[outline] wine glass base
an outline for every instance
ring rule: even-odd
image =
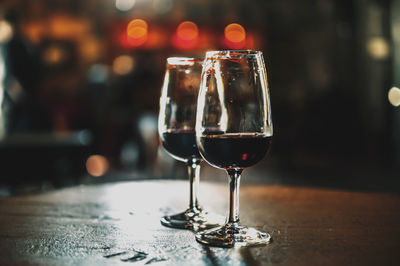
[[[254,228],[250,228],[243,226],[228,223],[220,227],[209,230],[202,232],[198,232],[196,235],[196,240],[201,243],[213,246],[229,248],[236,247],[245,247],[265,245],[273,241],[269,233],[259,231]]]
[[[225,218],[222,216],[206,212],[207,211],[201,211],[197,209],[190,209],[190,208],[185,211],[181,213],[176,214],[162,217],[160,221],[162,225],[173,228],[182,229],[186,229],[196,231],[206,230],[220,226],[225,223]]]

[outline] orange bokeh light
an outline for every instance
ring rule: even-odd
[[[134,19],[128,23],[126,31],[127,35],[127,41],[130,46],[139,46],[145,43],[147,39],[148,35],[148,26],[147,22],[141,19]]]
[[[107,171],[109,167],[109,165],[108,161],[104,156],[100,155],[91,155],[88,159],[86,163],[86,168],[89,174],[96,177],[104,175]]]
[[[239,24],[235,23],[234,23],[227,25],[224,31],[225,37],[228,40],[232,42],[237,43],[244,41],[246,37],[246,33],[244,28]]]
[[[141,19],[134,19],[128,23],[127,29],[127,33],[129,37],[138,38],[140,38],[146,35],[147,35],[148,27],[148,26],[147,22]]]
[[[199,39],[199,30],[196,24],[190,21],[185,21],[181,23],[180,23],[172,39],[172,44],[177,48],[181,50],[187,50],[194,49],[197,47]]]
[[[236,23],[232,23],[225,27],[224,34],[226,42],[227,45],[231,48],[243,48],[246,42],[246,32],[242,25]]]
[[[177,35],[180,39],[185,40],[194,40],[198,37],[199,33],[199,32],[198,28],[196,24],[190,21],[185,21],[180,24],[179,25],[177,29]]]

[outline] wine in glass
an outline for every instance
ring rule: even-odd
[[[200,152],[203,158],[214,167],[226,170],[230,178],[229,186],[230,190],[230,204],[228,220],[223,226],[197,233],[196,238],[200,243],[223,247],[251,246],[265,244],[271,242],[271,235],[239,224],[239,192],[240,180],[243,169],[254,165],[264,157],[270,146],[273,133],[268,85],[262,52],[246,50],[229,50],[227,51],[213,51],[207,52],[203,65],[198,103],[196,129],[196,137]]]
[[[161,223],[165,226],[174,228],[189,229],[195,231],[214,227],[224,223],[224,218],[207,212],[203,210],[198,201],[198,192],[201,157],[196,142],[195,129],[198,91],[199,90],[203,59],[180,57],[171,57],[167,59],[167,67],[160,101],[159,124],[159,135],[164,148],[172,157],[187,164],[189,177],[190,189],[189,207],[184,211],[177,214],[165,216],[161,219]]]

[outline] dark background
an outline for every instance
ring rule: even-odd
[[[2,98],[0,157],[0,185],[2,194],[84,183],[103,182],[142,178],[186,178],[184,166],[170,158],[159,146],[157,131],[158,104],[167,57],[180,55],[201,56],[208,50],[237,48],[262,50],[266,61],[271,98],[274,127],[273,147],[266,159],[256,166],[245,171],[244,182],[259,182],[276,184],[329,187],[358,190],[400,192],[400,109],[388,100],[388,91],[400,83],[400,5],[397,1],[383,0],[351,0],[345,1],[323,0],[255,0],[251,1],[231,0],[138,0],[134,1],[98,0],[77,1],[67,0],[8,0],[0,2],[0,71]],[[148,24],[147,35],[142,39],[127,39],[127,24],[134,19],[144,19]],[[231,43],[224,38],[224,28],[231,23],[239,23],[246,30],[246,39],[239,43]],[[184,21],[194,22],[198,28],[198,37],[192,40],[180,40],[176,33],[178,25]],[[203,180],[225,180],[225,174],[204,164]],[[118,9],[116,4],[126,4],[124,10]]]

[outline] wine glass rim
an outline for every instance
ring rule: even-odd
[[[203,62],[203,58],[185,57],[168,57],[167,59],[167,63],[170,65],[192,65],[196,63],[201,63]]]
[[[238,58],[249,56],[261,56],[262,54],[262,52],[261,51],[253,50],[216,50],[214,51],[207,51],[206,54],[206,59],[215,58],[221,59]]]

